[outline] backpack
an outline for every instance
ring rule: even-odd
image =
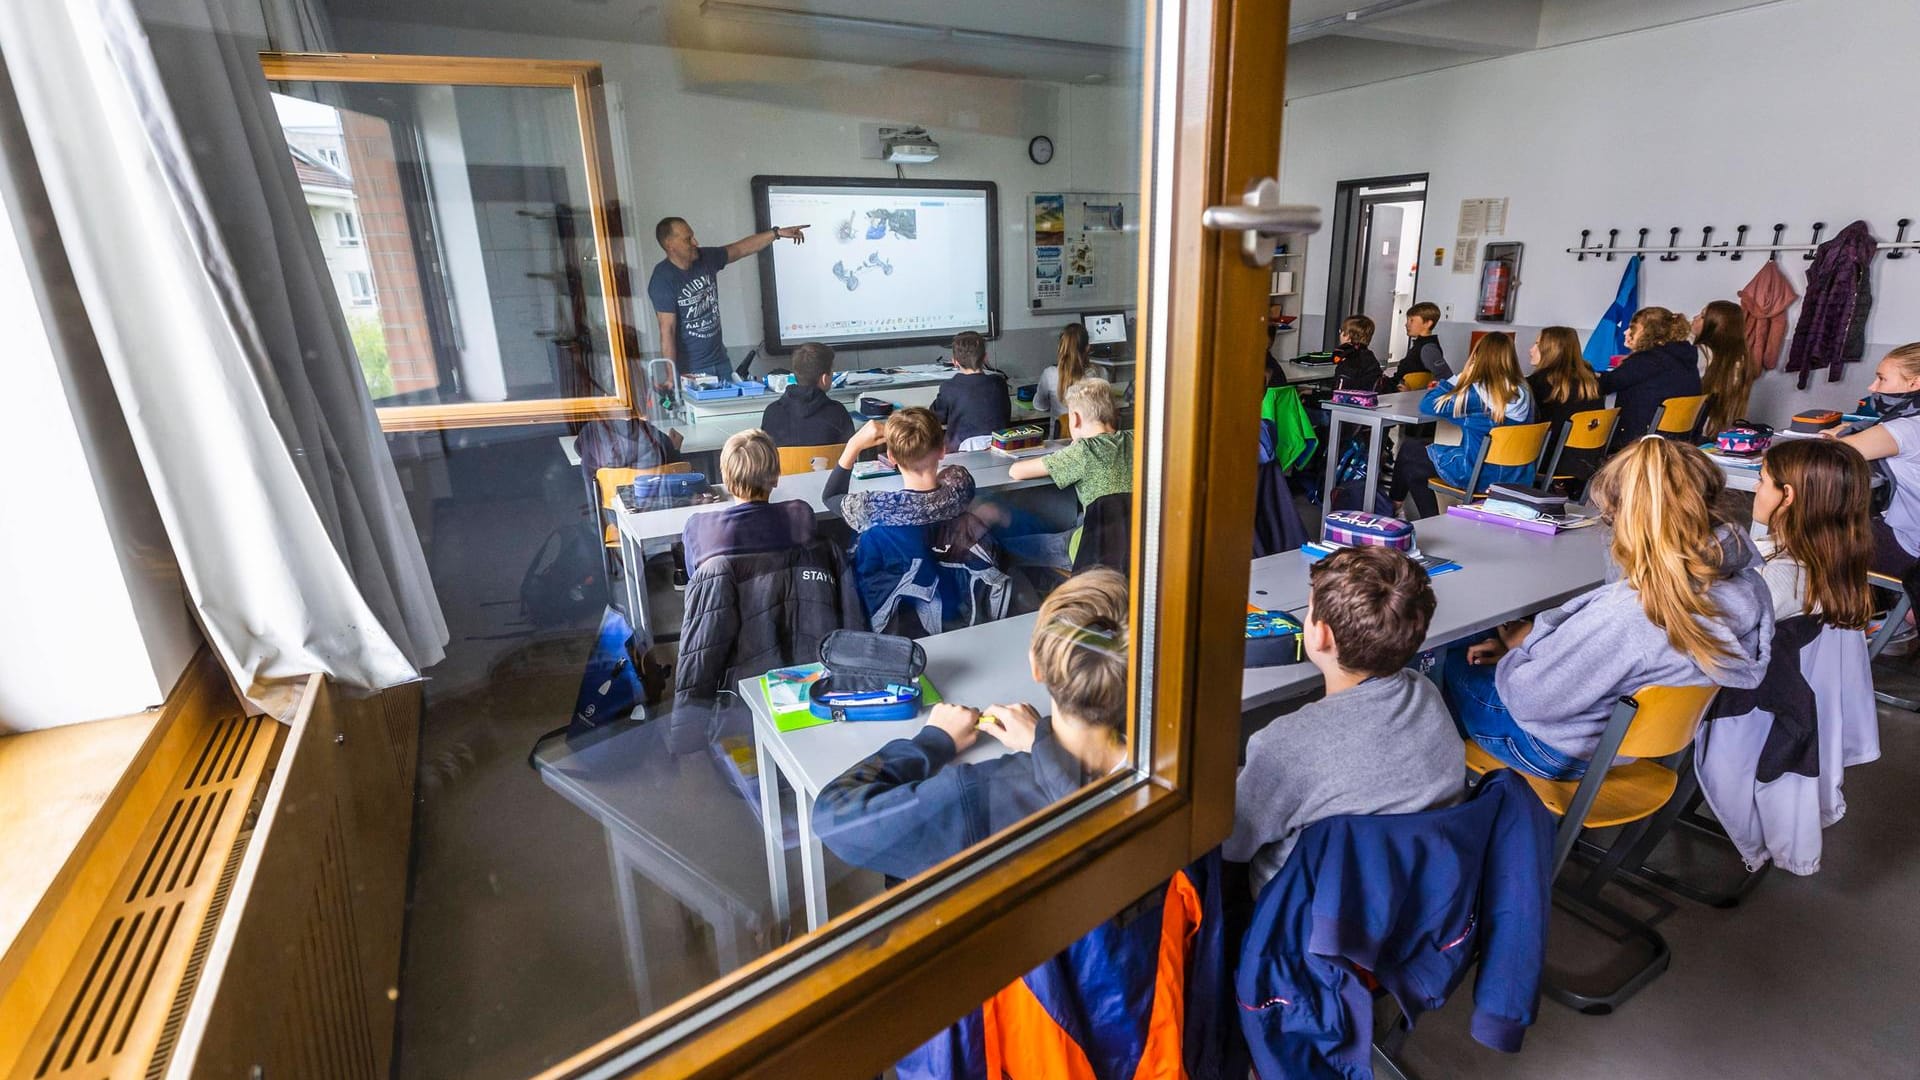
[[[555,529],[542,541],[524,575],[520,587],[520,602],[523,615],[537,626],[555,626],[573,623],[602,608],[608,599],[602,578],[601,541],[592,524],[584,520]]]

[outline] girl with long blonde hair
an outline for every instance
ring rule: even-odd
[[[1436,477],[1453,486],[1464,487],[1468,482],[1475,462],[1495,426],[1530,422],[1534,407],[1532,392],[1521,374],[1512,336],[1505,333],[1489,333],[1472,348],[1462,373],[1434,384],[1421,401],[1422,413],[1453,419],[1463,430],[1460,445],[1446,447],[1404,441],[1398,455],[1390,497],[1400,501],[1410,497],[1423,517],[1438,513],[1436,497],[1426,483]],[[1531,465],[1482,468],[1478,490],[1497,483],[1531,484],[1533,471]]]
[[[1061,418],[1067,414],[1066,394],[1073,384],[1086,377],[1089,366],[1090,345],[1088,333],[1083,323],[1073,322],[1063,328],[1058,337],[1055,364],[1042,371],[1034,396],[1033,409]]]
[[[1757,360],[1751,358],[1746,346],[1744,314],[1737,303],[1721,300],[1708,303],[1691,324],[1692,339],[1705,360],[1701,391],[1710,397],[1705,423],[1701,430],[1704,437],[1712,437],[1745,417],[1752,388],[1760,370]]]
[[[1492,638],[1450,652],[1444,689],[1461,725],[1480,746],[1509,765],[1546,778],[1564,780],[1582,776],[1618,699],[1647,686],[1714,685],[1757,688],[1766,670],[1774,624],[1773,605],[1753,542],[1718,510],[1725,485],[1718,469],[1699,450],[1685,443],[1650,437],[1629,445],[1603,468],[1591,485],[1595,500],[1612,529],[1610,552],[1614,573],[1609,583],[1537,618],[1503,625]]]

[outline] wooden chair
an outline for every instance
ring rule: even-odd
[[[1888,646],[1904,624],[1911,607],[1910,598],[1900,578],[1875,572],[1869,572],[1869,583],[1872,588],[1893,593],[1896,599],[1885,615],[1878,629],[1872,633],[1869,643],[1869,660],[1877,659]],[[1876,689],[1875,696],[1877,700],[1909,711],[1920,712],[1920,702]]]
[[[1436,478],[1429,481],[1429,487],[1436,495],[1465,503],[1484,497],[1480,490],[1480,476],[1486,466],[1504,467],[1529,466],[1537,473],[1551,425],[1545,421],[1537,423],[1496,426],[1482,446],[1464,489],[1446,483]]]
[[[1569,417],[1551,456],[1548,466],[1540,475],[1543,486],[1549,487],[1555,482],[1576,480],[1577,476],[1559,473],[1559,466],[1566,451],[1604,453],[1611,440],[1621,412],[1617,407],[1582,411]]]
[[[1624,827],[1579,886],[1561,891],[1585,920],[1592,922],[1580,908],[1612,924],[1651,947],[1652,957],[1623,982],[1598,994],[1583,994],[1549,982],[1545,991],[1556,1000],[1591,1015],[1607,1014],[1668,968],[1672,952],[1656,929],[1600,899],[1600,892],[1649,836],[1656,816],[1669,804],[1680,784],[1680,774],[1655,760],[1676,754],[1689,746],[1719,687],[1711,686],[1647,687],[1618,700],[1584,777],[1578,781],[1551,781],[1528,775],[1526,780],[1550,811],[1561,817],[1553,848],[1552,867],[1556,879],[1584,830]],[[1470,740],[1466,745],[1466,767],[1475,777],[1506,766]],[[1620,756],[1639,759],[1615,766]]]
[[[1697,395],[1665,399],[1654,414],[1650,430],[1670,439],[1693,440],[1710,395]]]
[[[1403,390],[1412,391],[1429,389],[1435,379],[1430,372],[1420,371],[1407,374],[1400,379]]]
[[[779,447],[780,475],[785,476],[821,471],[831,471],[847,444],[843,443],[806,446]]]

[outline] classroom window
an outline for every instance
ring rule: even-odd
[[[1124,4],[1056,50],[1014,30],[824,22],[857,40],[798,56],[781,52],[808,35],[766,31],[758,6],[705,5],[719,38],[673,47],[608,40],[573,15],[490,58],[463,56],[469,27],[416,6],[409,21],[341,20],[332,52],[263,53],[260,75],[281,139],[228,163],[318,244],[274,235],[291,293],[266,297],[319,385],[355,362],[384,432],[371,490],[410,518],[446,625],[448,657],[425,672],[419,753],[391,755],[411,800],[326,841],[350,883],[340,905],[390,902],[390,966],[360,969],[375,1057],[403,1077],[650,1067],[674,1052],[787,1053],[789,1017],[805,1017],[835,1042],[874,1071],[1016,974],[1096,926],[1114,897],[1166,897],[1176,874],[1224,835],[1233,739],[1190,714],[1231,708],[1240,670],[1202,634],[1241,617],[1232,561],[1201,558],[1201,531],[1232,532],[1208,492],[1248,478],[1253,412],[1216,426],[1200,414],[1231,366],[1195,358],[1250,353],[1257,332],[1210,306],[1227,248],[1196,230],[1220,144],[1173,145],[1183,132],[1219,133],[1217,98],[1160,101],[1148,63],[1204,69],[1215,52]],[[940,102],[949,124],[876,136],[878,158],[810,166],[882,83],[908,113]],[[415,826],[406,880],[361,890],[361,831]],[[790,144],[759,173],[726,146]],[[1272,160],[1279,96],[1273,106],[1245,160]],[[927,962],[903,983],[887,973],[896,947]],[[1256,310],[1267,276],[1247,270],[1235,285]],[[325,442],[301,430],[309,467],[325,472]],[[1233,328],[1176,345],[1172,326]],[[350,730],[285,750],[365,743]],[[329,938],[329,964],[370,954]],[[337,513],[342,548],[367,524]],[[1062,144],[1056,159],[1026,129],[1036,125]],[[975,932],[997,942],[992,956],[964,947]],[[1179,151],[1195,168],[1153,169]],[[778,447],[738,436],[779,430]]]

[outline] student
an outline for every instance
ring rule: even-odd
[[[876,526],[929,525],[947,522],[967,510],[976,490],[973,477],[962,465],[941,465],[947,443],[941,422],[928,408],[910,407],[895,411],[889,418],[868,422],[849,440],[823,489],[823,501],[857,533]],[[900,473],[902,489],[849,492],[852,468],[863,452],[882,446]]]
[[[1630,354],[1614,369],[1597,376],[1601,394],[1615,396],[1615,404],[1621,410],[1612,445],[1616,450],[1650,431],[1655,413],[1667,398],[1699,395],[1702,391],[1697,364],[1697,350],[1689,341],[1674,335],[1673,313],[1664,308],[1647,307],[1634,314],[1625,335]]]
[[[1474,346],[1459,380],[1445,378],[1432,387],[1421,400],[1422,413],[1452,417],[1462,430],[1461,444],[1447,447],[1409,441],[1400,449],[1389,496],[1397,501],[1411,498],[1423,517],[1438,513],[1437,498],[1426,482],[1433,477],[1463,489],[1471,477],[1473,466],[1496,425],[1530,423],[1533,410],[1533,396],[1518,367],[1517,353],[1509,333],[1489,333]],[[1519,466],[1482,467],[1479,479],[1480,490],[1493,483],[1532,484],[1533,468],[1530,463]]]
[[[1578,333],[1570,327],[1554,326],[1543,329],[1529,351],[1530,373],[1526,380],[1533,397],[1535,420],[1552,423],[1557,434],[1573,414],[1603,407],[1595,373],[1583,357]]]
[[[1127,589],[1116,572],[1097,568],[1072,578],[1049,595],[1039,610],[1028,656],[1033,676],[1050,696],[1046,716],[1029,704],[1007,704],[979,710],[952,703],[935,706],[925,727],[912,738],[894,740],[826,785],[815,802],[814,818],[822,843],[846,861],[898,880],[918,874],[1132,762],[1127,726]],[[903,1060],[896,1071],[904,1078],[972,1076],[997,1060],[1000,1076],[1090,1076],[1088,1061],[1099,1062],[1101,1076],[1187,1076],[1215,1049],[1203,1041],[1226,973],[1213,966],[1225,956],[1222,875],[1204,859],[1132,903],[1058,954],[1027,972]],[[990,761],[954,764],[982,733],[1012,751]]]
[[[1376,329],[1374,321],[1364,315],[1354,315],[1343,320],[1339,333],[1340,341],[1333,351],[1336,359],[1332,389],[1342,389],[1372,391],[1380,389],[1383,378],[1381,363],[1370,348]]]
[[[834,365],[834,351],[824,344],[808,342],[794,350],[792,361],[795,381],[786,388],[781,397],[770,403],[764,411],[761,427],[776,446],[821,446],[845,443],[853,436],[854,424],[844,404],[828,396]]]
[[[1096,376],[1075,382],[1066,397],[1068,429],[1073,442],[1069,446],[1049,454],[1017,460],[1008,469],[1013,480],[1051,478],[1058,488],[1072,488],[1083,512],[1097,499],[1113,494],[1130,492],[1133,478],[1133,431],[1116,431],[1117,417],[1110,383]],[[1068,566],[1077,555],[1081,532],[1076,527],[1066,544],[1065,559],[1043,559],[1046,565]]]
[[[1760,372],[1758,362],[1750,357],[1746,343],[1746,326],[1743,311],[1737,303],[1721,300],[1708,303],[1690,324],[1690,335],[1700,354],[1701,390],[1710,396],[1701,434],[1711,439],[1746,416],[1752,387]]]
[[[1405,322],[1405,330],[1409,338],[1406,355],[1400,360],[1391,377],[1392,383],[1397,387],[1402,385],[1407,374],[1426,371],[1437,381],[1452,375],[1452,371],[1437,337],[1433,333],[1441,314],[1439,307],[1430,301],[1413,304],[1408,310]]]
[[[1046,718],[1030,704],[1002,704],[983,709],[952,703],[935,705],[925,726],[911,738],[896,739],[827,784],[815,801],[815,823],[824,844],[847,862],[902,880],[922,871],[1129,762],[1127,728],[1127,586],[1118,573],[1102,568],[1077,575],[1053,591],[1041,605],[1028,653],[1033,676],[1050,694]],[[1016,752],[989,761],[955,766],[953,760],[972,746],[981,732]]]
[[[951,347],[951,355],[958,372],[942,385],[930,407],[933,414],[946,428],[946,450],[953,451],[967,440],[1009,427],[1011,420],[1011,407],[1004,375],[986,367],[985,339],[976,332],[966,331],[956,336]]]
[[[796,500],[775,503],[768,501],[780,475],[780,461],[773,441],[764,430],[750,429],[729,437],[720,454],[721,475],[726,491],[741,502],[723,509],[692,514],[681,532],[689,574],[713,556],[785,550],[805,545],[815,539],[815,514],[807,502]]]
[[[1798,439],[1775,443],[1764,456],[1753,504],[1753,520],[1768,530],[1757,543],[1764,562],[1760,572],[1771,593],[1776,621],[1807,614],[1840,629],[1865,629],[1873,612],[1867,574],[1874,554],[1869,501],[1871,472],[1864,458],[1852,448],[1833,441]]]
[[[1871,426],[1841,438],[1884,475],[1891,488],[1888,508],[1872,520],[1874,543],[1873,571],[1904,579],[1920,560],[1920,341],[1897,347],[1880,361],[1868,390],[1879,419]]]
[[[1604,466],[1592,483],[1592,494],[1611,528],[1611,582],[1538,617],[1504,625],[1488,640],[1448,651],[1443,688],[1463,731],[1485,750],[1510,766],[1547,779],[1570,780],[1583,776],[1618,699],[1643,687],[1709,684],[1746,689],[1757,687],[1767,668],[1774,623],[1772,599],[1758,569],[1760,558],[1744,531],[1729,524],[1716,510],[1725,485],[1721,472],[1696,448],[1683,442],[1650,437],[1635,441]]]
[[[1068,410],[1065,400],[1066,392],[1088,373],[1090,347],[1088,334],[1083,323],[1075,322],[1067,325],[1060,333],[1057,344],[1056,363],[1043,371],[1039,378],[1032,404],[1034,411],[1047,413],[1056,419],[1064,418]]]
[[[1341,549],[1312,565],[1303,641],[1307,657],[1323,675],[1327,696],[1273,722],[1251,737],[1236,786],[1235,825],[1221,852],[1229,861],[1250,862],[1255,895],[1284,865],[1301,831],[1320,819],[1341,815],[1419,812],[1457,802],[1464,784],[1461,742],[1440,692],[1430,680],[1406,668],[1425,638],[1436,603],[1426,571],[1404,555],[1379,547]]]

